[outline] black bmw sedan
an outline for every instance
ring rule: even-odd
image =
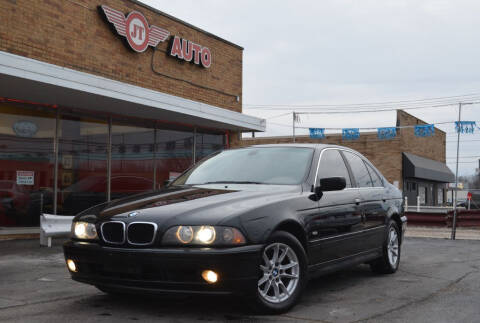
[[[93,285],[105,293],[169,293],[240,294],[262,312],[278,313],[286,311],[296,303],[311,277],[357,264],[368,263],[374,272],[386,274],[395,272],[399,266],[401,245],[406,225],[401,192],[387,181],[375,167],[357,151],[338,146],[305,144],[255,146],[221,151],[201,161],[180,176],[163,190],[111,201],[83,211],[75,217],[72,226],[72,239],[63,245],[67,266],[74,280]]]

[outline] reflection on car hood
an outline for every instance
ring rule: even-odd
[[[284,199],[286,194],[301,193],[301,186],[271,185],[215,184],[194,186],[172,187],[164,190],[130,197],[104,204],[81,213],[77,217],[96,215],[102,221],[109,219],[129,219],[137,221],[153,221],[159,223],[169,220],[177,220],[184,224],[194,225],[199,224],[211,224],[247,210]]]

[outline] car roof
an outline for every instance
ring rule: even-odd
[[[337,145],[323,144],[303,143],[280,143],[278,144],[271,144],[253,145],[248,147],[289,147],[310,148],[319,149],[321,150],[327,148],[341,148],[349,150],[353,150],[347,147]]]

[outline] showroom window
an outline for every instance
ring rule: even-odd
[[[132,194],[139,193],[151,190],[155,188],[154,177],[154,165],[155,153],[154,149],[155,139],[155,131],[153,123],[150,127],[135,125],[129,125],[125,122],[119,122],[114,120],[112,126],[111,134],[112,138],[111,153],[111,190],[110,197],[112,200]]]
[[[54,143],[56,115],[55,110],[38,107],[25,106],[18,104],[12,104],[0,103],[0,226],[39,226],[39,216],[42,212],[49,213],[53,212],[54,172]]]
[[[159,186],[163,186],[180,175],[184,171],[193,165],[194,141],[194,132],[186,130],[182,131],[166,129],[157,129],[156,144],[156,181]]]
[[[87,208],[107,200],[107,159],[109,135],[108,120],[96,119],[72,113],[62,113],[59,123],[58,136],[59,153],[58,158],[58,175],[57,214],[73,215]]]
[[[196,133],[196,161],[198,161],[205,157],[225,148],[226,144],[226,139],[224,134]]]
[[[198,160],[225,147],[226,139],[224,133],[214,133],[191,127],[166,124],[154,121],[94,115],[84,111],[16,103],[0,103],[0,226],[38,226],[40,214],[45,213],[64,215],[73,215],[94,205],[125,196],[161,188],[194,164],[194,160]]]

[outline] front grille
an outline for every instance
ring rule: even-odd
[[[157,226],[155,223],[145,222],[133,222],[128,225],[127,232],[127,239],[130,244],[135,245],[148,245],[154,242],[157,230]]]
[[[112,221],[110,222],[106,222],[101,225],[101,233],[104,241],[108,243],[115,244],[123,244],[125,241],[125,224],[122,222],[116,221]]]

